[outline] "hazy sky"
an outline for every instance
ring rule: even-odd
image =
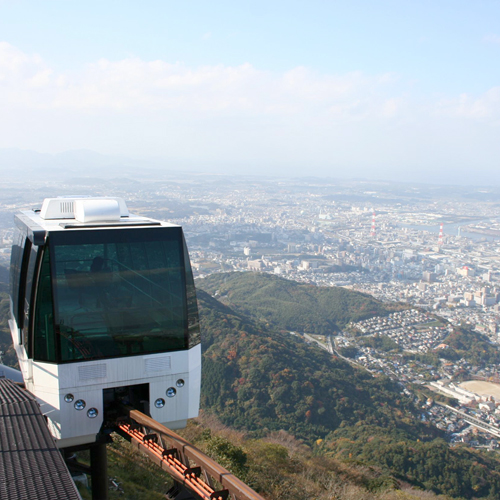
[[[0,0],[0,148],[22,148],[51,154],[73,149],[88,149],[105,154],[165,159],[169,164],[186,163],[205,169],[241,172],[306,174],[434,181],[500,183],[500,2],[496,0],[421,0],[277,1],[117,0]]]

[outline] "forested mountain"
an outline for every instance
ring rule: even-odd
[[[385,304],[368,295],[335,287],[319,287],[288,280],[273,275],[261,273],[234,273],[213,274],[196,282],[197,286],[218,298],[222,303],[230,305],[232,309],[260,321],[283,330],[305,332],[319,334],[330,334],[342,328],[351,321],[357,321],[377,315],[385,315],[392,311],[407,307],[400,304]]]
[[[201,314],[204,354],[203,358],[202,407],[213,410],[225,424],[244,428],[260,436],[271,430],[283,429],[312,444],[340,426],[365,424],[405,429],[406,436],[423,439],[431,437],[433,430],[421,424],[412,424],[414,408],[410,400],[401,394],[403,388],[386,377],[373,378],[369,373],[354,368],[342,360],[322,350],[309,346],[296,336],[263,327],[199,290],[198,295]]]
[[[405,397],[400,386],[385,377],[373,377],[284,331],[281,312],[274,319],[271,307],[285,303],[287,310],[292,311],[306,295],[298,284],[287,285],[284,280],[243,273],[239,276],[221,275],[212,279],[207,287],[202,281],[198,288],[211,289],[224,304],[200,290],[198,294],[203,335],[204,362],[202,386],[202,408],[216,415],[227,425],[247,431],[258,438],[281,429],[307,442],[318,455],[362,464],[378,466],[401,480],[422,488],[460,498],[498,498],[500,489],[500,464],[495,455],[488,455],[465,448],[451,448],[439,435],[437,430],[420,423],[413,402]],[[270,295],[267,308],[259,287],[266,286],[276,294]],[[374,309],[379,314],[385,309],[372,298],[361,295]],[[331,324],[341,325],[351,320],[344,311],[340,321],[331,315]],[[237,282],[237,292],[233,292],[229,285],[231,279]],[[319,288],[310,294],[321,295],[324,289]],[[265,311],[266,317],[262,319],[256,311]],[[326,299],[317,297],[320,304],[328,303]],[[248,311],[254,317],[249,317],[242,311]],[[252,301],[253,296],[257,297],[256,305]],[[286,292],[279,289],[282,283]]]

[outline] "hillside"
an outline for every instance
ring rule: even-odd
[[[9,272],[7,268],[2,266],[0,266],[0,292],[3,292],[8,293],[9,289]]]
[[[236,311],[282,330],[304,332],[318,334],[330,334],[339,330],[351,321],[358,321],[377,315],[382,316],[406,306],[398,304],[385,304],[368,295],[336,287],[319,287],[287,280],[273,275],[261,273],[236,273],[213,274],[203,279],[197,280],[197,288],[205,291]]]
[[[246,434],[222,425],[215,418],[202,414],[200,418],[190,421],[187,428],[181,432],[187,439],[234,473],[238,475],[268,500],[302,500],[306,499],[327,500],[448,500],[452,497],[439,495],[412,487],[407,483],[399,480],[382,468],[350,460],[344,461],[318,454],[317,449],[309,448],[284,431],[274,432],[261,439],[250,439]]]
[[[0,292],[0,351],[4,351],[3,359],[3,363],[14,368],[18,368],[17,357],[12,342],[10,330],[8,323],[9,316],[10,302],[9,296],[4,292]]]
[[[401,395],[401,387],[386,377],[373,378],[369,373],[358,369],[318,348],[309,346],[296,336],[263,327],[219,302],[201,290],[198,294],[203,335],[203,350],[202,407],[213,411],[224,424],[242,428],[259,437],[270,431],[283,429],[311,444],[341,426],[362,424],[401,429],[404,435],[427,440],[435,430],[414,423],[414,407],[409,399]]]
[[[458,498],[497,498],[500,490],[500,463],[495,455],[474,451],[465,447],[453,449],[438,435],[438,430],[420,424],[414,404],[402,395],[400,386],[384,377],[375,378],[312,346],[305,344],[298,338],[272,327],[279,324],[270,311],[266,323],[243,315],[243,307],[237,307],[230,289],[217,289],[225,305],[199,289],[198,294],[203,331],[204,361],[202,388],[202,408],[216,415],[227,425],[249,432],[249,436],[264,437],[281,429],[306,442],[318,456],[335,458],[345,462],[381,467],[381,471],[417,487]],[[244,299],[247,310],[257,310],[263,305],[259,300],[254,309],[251,299],[252,283],[257,282],[251,274],[245,273],[238,280],[248,280],[248,286],[239,281],[239,291],[247,289],[250,296]]]

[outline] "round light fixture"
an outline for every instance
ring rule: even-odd
[[[90,418],[96,418],[98,415],[98,410],[95,408],[90,408],[87,412],[87,416]]]
[[[82,399],[78,399],[74,404],[74,408],[79,411],[83,410],[86,406],[86,402]]]
[[[176,386],[179,387],[179,388],[184,386],[185,385],[185,381],[182,379],[178,379],[176,382]]]
[[[159,398],[155,400],[154,404],[156,408],[160,409],[164,407],[165,405],[165,400],[163,398]]]
[[[173,387],[171,387],[167,389],[166,392],[167,397],[171,398],[175,396],[176,394],[176,389]]]
[[[64,401],[67,403],[69,403],[73,402],[74,398],[74,395],[70,393],[69,393],[64,396]]]

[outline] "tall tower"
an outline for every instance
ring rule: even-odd
[[[371,237],[375,237],[376,235],[375,218],[376,215],[374,210],[373,209],[372,223],[371,230],[371,234],[370,232]]]
[[[441,247],[443,244],[443,223],[441,223],[440,226],[440,228],[438,240],[438,245]]]

